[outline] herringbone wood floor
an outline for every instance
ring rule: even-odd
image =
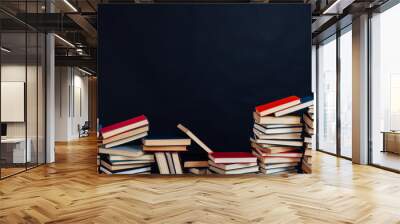
[[[152,176],[143,177],[131,176],[104,176],[96,174],[96,143],[92,138],[82,141],[57,145],[57,163],[43,166],[19,175],[0,181],[0,223],[174,223],[334,223],[400,223],[400,175],[366,166],[353,165],[348,161],[317,152],[314,157],[314,173],[310,175],[272,176],[203,176],[168,177]]]

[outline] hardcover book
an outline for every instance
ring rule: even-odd
[[[259,156],[258,158],[260,162],[265,163],[263,164],[268,164],[285,163],[289,163],[300,162],[301,160],[301,158],[291,157],[274,157],[264,156],[266,157]]]
[[[108,159],[112,162],[130,161],[154,161],[154,155],[152,154],[145,154],[138,156],[126,156],[122,155],[108,154],[107,152],[107,155]],[[109,149],[107,150],[111,150],[113,149]],[[110,153],[114,153],[113,151]]]
[[[309,163],[308,165],[303,159],[302,165],[301,163],[301,167],[304,173],[306,173],[311,174],[312,172],[312,167]]]
[[[253,148],[264,153],[276,153],[293,152],[299,152],[300,150],[301,149],[297,147],[279,146],[272,146],[264,147],[263,144],[258,144],[254,142],[252,142],[251,145]]]
[[[156,151],[155,156],[157,163],[157,165],[159,169],[160,174],[170,174],[169,166],[168,165],[167,158],[164,152],[157,152]]]
[[[146,117],[143,115],[141,115],[130,119],[107,126],[103,127],[100,131],[104,139],[108,138],[115,135],[120,134],[129,130],[137,128],[143,126],[148,125],[148,121]]]
[[[304,122],[308,127],[309,128],[313,129],[313,120],[306,114],[303,115],[303,120]]]
[[[176,174],[176,173],[172,157],[171,153],[167,152],[165,152],[165,155],[166,157],[169,170],[169,173],[172,174]]]
[[[300,158],[304,155],[303,154],[302,152],[292,152],[274,153],[265,153],[260,151],[256,149],[254,149],[254,154],[261,157],[267,157],[265,156],[272,157],[287,157]]]
[[[163,137],[159,138],[153,137],[148,137],[142,140],[144,146],[187,146],[191,144],[191,139],[187,138],[171,137]]]
[[[260,167],[260,172],[264,174],[271,174],[283,172],[294,172],[296,170],[295,167],[283,167],[285,168],[281,168],[267,169],[268,170],[261,168]]]
[[[111,164],[108,162],[104,160],[101,160],[101,166],[105,167],[106,168],[111,171],[115,171],[122,170],[132,169],[144,167],[148,167],[149,165],[149,163],[141,163],[135,164],[117,165]]]
[[[146,137],[148,133],[146,132],[143,133],[128,137],[128,138],[121,139],[104,145],[105,148],[110,148],[124,144]]]
[[[254,125],[258,125],[266,129],[270,129],[283,128],[298,127],[302,127],[303,124],[301,123],[297,123],[299,124],[256,124]]]
[[[178,124],[177,128],[179,129],[183,132],[196,143],[204,150],[208,153],[212,153],[213,151],[206,145],[195,135],[187,128],[181,124]]]
[[[253,129],[254,135],[255,135],[257,139],[261,139],[278,140],[297,140],[302,139],[302,133],[291,133],[273,134],[265,134],[261,132],[256,129]]]
[[[294,162],[292,163],[281,163],[271,164],[259,163],[260,168],[262,168],[266,170],[271,169],[279,168],[292,167],[296,167],[300,164],[298,162]]]
[[[99,153],[105,154],[122,156],[131,157],[138,157],[144,155],[144,153],[142,149],[142,146],[138,145],[128,144],[130,145],[123,145],[115,147],[111,149],[109,149],[101,147],[99,149]]]
[[[255,111],[257,111],[255,112],[261,116],[263,116],[268,115],[281,110],[294,106],[300,103],[300,98],[296,96],[291,96],[289,97],[288,97],[271,102],[262,105],[256,106]]]
[[[174,167],[176,175],[177,174],[183,174],[183,172],[180,158],[178,153],[176,152],[172,152],[171,154]]]
[[[182,152],[187,151],[186,145],[182,145],[170,146],[169,145],[165,146],[150,146],[144,145],[143,147],[143,151],[148,152]]]
[[[265,134],[275,134],[292,133],[300,133],[303,131],[303,127],[301,126],[288,127],[270,128],[266,128],[263,126],[258,124],[254,124],[254,128],[259,131]],[[299,125],[301,125],[300,123]]]
[[[120,140],[128,138],[132,136],[133,136],[144,133],[149,131],[149,126],[147,125],[145,126],[131,130],[124,132],[120,134],[118,134],[102,140],[103,145],[104,144],[107,144]]]
[[[120,170],[116,171],[109,170],[105,167],[104,166],[100,166],[100,171],[101,171],[107,174],[149,174],[151,172],[151,168],[150,166],[146,167],[142,167],[135,169]]]
[[[211,160],[208,161],[209,165],[209,166],[213,166],[223,170],[229,170],[240,169],[244,168],[257,166],[257,163],[238,163],[228,164],[216,163]]]
[[[215,163],[255,163],[257,160],[257,158],[253,155],[251,153],[243,152],[214,152],[210,154],[209,153],[209,158]]]
[[[221,174],[242,174],[251,173],[255,173],[259,171],[259,167],[256,165],[257,166],[243,168],[230,170],[219,169],[219,168],[212,166],[209,167],[209,169],[216,173]]]
[[[187,168],[205,168],[209,166],[208,161],[185,161],[184,163],[184,167]]]
[[[283,110],[278,111],[273,114],[277,117],[278,117],[293,113],[307,108],[312,105],[313,105],[314,101],[312,96],[308,96],[310,97],[305,97],[301,98],[300,103],[300,104],[293,106]]]
[[[256,123],[259,124],[297,124],[301,123],[301,119],[300,116],[290,115],[280,117],[268,116],[260,117],[257,113],[253,113],[253,117]]]
[[[302,147],[303,145],[303,141],[289,140],[277,140],[259,139],[254,139],[254,141],[255,143],[264,144],[276,145],[285,146]]]

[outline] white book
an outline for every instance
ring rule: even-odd
[[[162,152],[155,152],[155,156],[159,170],[160,174],[170,174],[166,157],[164,153]]]
[[[276,134],[265,134],[261,132],[256,129],[253,129],[253,131],[255,135],[258,139],[269,139],[274,140],[272,139],[283,140],[293,139],[297,140],[302,139],[302,133],[294,133]]]
[[[303,146],[303,141],[296,141],[282,140],[278,140],[260,139],[256,139],[254,140],[256,143],[263,144],[277,145],[290,146],[299,147]]]
[[[181,163],[179,156],[180,155],[176,152],[171,152],[171,154],[175,170],[175,173],[178,174],[183,174]]]
[[[289,168],[283,168],[267,169],[268,170],[261,168],[260,167],[260,172],[264,174],[271,174],[283,172],[291,172],[295,171],[295,168],[291,167]]]
[[[313,100],[310,100],[310,101],[299,104],[288,108],[274,113],[275,116],[278,117],[279,117],[290,114],[295,112],[306,108],[312,105],[313,105]]]
[[[297,162],[294,162],[290,163],[285,163],[269,164],[259,163],[260,168],[267,169],[265,170],[271,169],[282,168],[291,167],[295,167],[299,165],[299,163]]]
[[[146,136],[147,136],[148,132],[145,132],[143,133],[126,138],[107,144],[104,145],[105,148],[110,148],[116,146],[117,146],[128,143],[135,140],[143,138]]]
[[[259,171],[259,167],[257,166],[250,167],[238,169],[230,170],[225,170],[217,168],[218,167],[209,166],[209,169],[219,174],[241,174],[250,173],[254,173]]]
[[[129,161],[145,161],[154,162],[154,155],[152,154],[145,154],[138,156],[132,156],[116,155],[110,154],[109,153],[108,158],[111,162]],[[110,150],[112,150],[111,148]]]
[[[117,172],[112,172],[101,166],[100,165],[100,170],[105,173],[108,174],[140,174],[142,173],[151,171],[151,167],[145,167],[136,169],[128,170]]]
[[[165,154],[167,161],[169,169],[170,174],[176,174],[173,161],[172,158],[172,157],[171,153],[167,152],[165,152]]]
[[[257,164],[257,162],[251,163],[242,163],[224,164],[219,164],[215,163],[211,160],[208,161],[208,162],[210,166],[213,166],[223,170],[227,170],[240,169],[250,167],[256,166]]]
[[[307,143],[312,143],[312,137],[304,137],[304,142]]]
[[[259,124],[297,124],[301,123],[301,119],[300,116],[289,115],[287,116],[278,117],[270,116],[266,116],[262,117],[258,115],[258,114],[254,112],[253,115],[253,117],[256,123]]]
[[[303,127],[301,126],[290,127],[272,128],[266,128],[263,126],[258,124],[254,124],[254,128],[261,132],[265,134],[275,134],[292,133],[299,133],[303,131]]]
[[[302,123],[299,123],[295,124],[255,124],[258,125],[264,128],[269,129],[281,128],[298,127],[302,127],[303,125]]]
[[[144,126],[149,124],[148,120],[146,119],[147,120],[142,120],[142,121],[131,124],[117,129],[103,133],[102,134],[103,138],[109,138],[116,135],[123,133],[130,130]]]
[[[108,149],[110,148],[106,148],[100,147],[99,149],[99,153],[113,155],[129,157],[137,157],[145,155],[142,149],[142,146],[138,145],[134,145],[130,144],[132,145],[126,145],[118,146],[114,148]]]

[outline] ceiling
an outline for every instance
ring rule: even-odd
[[[25,54],[25,38],[21,38],[25,35],[19,33],[27,28],[29,31],[48,32],[54,32],[59,36],[55,38],[56,48],[56,62],[59,65],[84,65],[93,70],[96,70],[97,26],[97,8],[99,4],[108,4],[129,3],[133,4],[144,3],[167,3],[186,2],[206,3],[225,2],[246,3],[250,2],[261,3],[304,3],[311,4],[313,16],[312,26],[314,39],[322,34],[336,23],[340,19],[350,14],[354,15],[381,4],[387,0],[335,0],[317,0],[47,0],[47,5],[45,0],[1,0],[0,5],[0,16],[2,35],[3,45],[13,49],[14,54]],[[33,42],[28,44],[27,52],[33,52],[36,47]]]

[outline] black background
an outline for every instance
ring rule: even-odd
[[[151,4],[147,5],[100,5],[98,19],[99,118],[102,126],[143,114],[150,120],[150,134],[170,136],[180,132],[176,129],[176,124],[181,123],[188,127],[212,149],[216,151],[246,151],[250,149],[249,144],[253,121],[251,116],[255,106],[273,100],[291,95],[305,96],[311,94],[311,17],[309,5],[283,4],[276,5],[266,4]]]

